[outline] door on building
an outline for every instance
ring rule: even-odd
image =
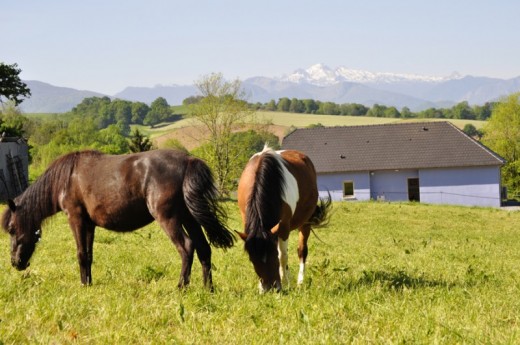
[[[409,178],[408,181],[408,197],[409,201],[415,201],[419,202],[420,200],[419,182],[419,178]]]

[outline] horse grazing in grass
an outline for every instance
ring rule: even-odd
[[[92,283],[91,266],[93,258],[93,240],[96,226],[120,232],[134,231],[156,220],[174,244],[182,259],[182,268],[178,285],[181,289],[189,284],[194,252],[195,250],[202,266],[204,285],[212,290],[211,251],[209,243],[215,247],[228,248],[234,244],[234,236],[223,223],[226,215],[216,201],[218,195],[210,169],[204,162],[179,151],[169,150],[156,150],[125,155],[106,155],[96,151],[86,151],[70,153],[55,160],[37,181],[22,194],[9,202],[2,219],[3,228],[11,235],[11,264],[19,270],[26,269],[41,235],[41,225],[45,219],[61,211],[66,214],[76,242],[82,284],[88,285]],[[209,244],[201,227],[205,230]]]
[[[260,292],[266,291],[273,288],[279,291],[288,280],[288,240],[290,231],[299,228],[298,254],[300,265],[298,280],[298,284],[302,284],[308,250],[307,243],[312,227],[323,225],[327,222],[331,203],[330,196],[326,199],[318,198],[318,194],[315,168],[310,159],[302,153],[294,150],[276,151],[266,147],[263,151],[252,156],[241,175],[238,188],[238,202],[245,230],[240,236],[245,242],[245,248],[260,280]]]

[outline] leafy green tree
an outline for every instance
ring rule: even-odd
[[[476,127],[473,124],[469,123],[464,126],[463,131],[465,134],[471,137],[476,137],[478,133],[478,131]]]
[[[130,138],[129,148],[131,152],[141,152],[148,151],[152,149],[153,145],[150,139],[139,131],[139,129],[135,128]]]
[[[21,81],[19,75],[21,71],[16,63],[11,65],[0,62],[0,103],[4,102],[4,98],[13,102],[16,107],[23,102],[23,97],[27,98],[31,96],[30,90],[25,83]]]
[[[493,107],[493,103],[487,102],[485,104],[481,106],[477,105],[473,107],[473,113],[475,114],[475,118],[478,120],[484,121],[488,119],[491,115]]]
[[[33,146],[42,146],[48,144],[56,135],[56,133],[65,129],[66,129],[67,125],[65,120],[63,120],[63,116],[54,115],[49,118],[41,119],[33,119],[28,122],[27,130],[30,144]]]
[[[366,115],[366,116],[375,117],[385,117],[385,111],[387,108],[386,106],[377,104],[374,104],[369,110]]]
[[[190,105],[189,116],[199,123],[207,143],[201,147],[200,154],[209,164],[215,175],[217,186],[223,195],[229,195],[233,184],[233,180],[237,177],[232,174],[233,169],[236,164],[236,152],[240,151],[235,147],[236,143],[231,140],[233,132],[245,128],[247,123],[254,122],[253,114],[244,98],[245,94],[238,79],[230,82],[225,80],[221,73],[206,75],[194,83],[203,97],[197,104]]]
[[[150,107],[146,104],[142,102],[134,102],[133,104],[132,102],[131,112],[132,116],[131,117],[131,123],[136,124],[143,124],[144,119],[150,109]]]
[[[308,114],[314,114],[318,111],[319,107],[315,100],[311,99],[305,99],[302,101],[304,106],[305,110],[304,112]]]
[[[338,115],[340,114],[340,110],[337,104],[332,102],[322,102],[324,103],[319,103],[319,107],[316,113],[320,114],[329,115]]]
[[[369,108],[361,104],[353,103],[347,103],[340,105],[340,109],[341,115],[362,116],[366,115],[369,109]]]
[[[393,106],[386,108],[384,111],[384,116],[390,118],[398,118],[401,116],[400,112],[394,107]]]
[[[408,107],[403,107],[401,110],[401,117],[404,118],[410,118],[414,117],[414,115]]]
[[[153,101],[150,107],[149,111],[144,119],[143,123],[146,125],[150,125],[152,128],[156,125],[166,120],[172,115],[172,111],[166,99],[162,97],[158,97],[157,99]]]
[[[508,189],[509,193],[520,197],[520,98],[520,93],[515,93],[501,100],[493,109],[492,114],[488,121],[484,127],[484,135],[482,139],[483,143],[503,157],[507,161],[502,170],[503,183]]]
[[[455,105],[450,111],[451,115],[450,117],[454,119],[475,119],[475,114],[474,114],[472,109],[466,100]]]
[[[25,128],[28,122],[29,122],[27,118],[23,116],[19,109],[15,106],[13,100],[0,112],[0,134],[3,136],[20,137],[24,136],[25,132]]]
[[[420,118],[445,118],[445,116],[442,110],[441,109],[431,108],[430,108],[423,111],[419,112],[417,116]]]
[[[117,100],[112,101],[111,106],[113,110],[115,122],[118,123],[130,124],[132,119],[132,102],[124,100],[119,99],[115,99]]]
[[[280,98],[277,105],[277,110],[281,112],[289,112],[291,101],[286,97],[282,97],[284,98]]]
[[[271,99],[267,104],[266,103],[265,110],[270,111],[275,111],[277,110],[277,106],[275,100]]]
[[[118,125],[112,124],[106,128],[99,131],[97,136],[97,140],[91,144],[93,148],[97,149],[105,153],[112,154],[121,154],[129,152],[129,145],[127,140],[124,135],[122,127]]]
[[[305,112],[305,106],[302,101],[292,97],[289,109],[289,112],[294,113],[301,113]]]

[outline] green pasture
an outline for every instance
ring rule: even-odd
[[[28,270],[19,272],[10,266],[8,234],[0,233],[0,344],[339,344],[345,343],[360,344],[515,344],[520,342],[520,213],[488,208],[474,208],[403,203],[360,202],[356,203],[334,203],[334,210],[329,227],[317,230],[310,238],[309,256],[305,284],[300,287],[295,286],[298,266],[295,233],[290,239],[291,284],[281,293],[258,294],[255,274],[240,243],[226,251],[213,249],[215,293],[210,293],[202,288],[200,264],[196,261],[193,268],[192,285],[184,292],[176,288],[180,267],[180,259],[173,246],[155,223],[133,233],[119,234],[98,228],[94,247],[93,286],[81,287],[73,238],[63,213],[51,218],[43,228],[43,236]],[[236,202],[227,202],[231,229],[241,229]]]

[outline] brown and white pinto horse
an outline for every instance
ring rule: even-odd
[[[265,147],[263,151],[252,156],[241,175],[238,188],[238,203],[244,225],[245,233],[240,233],[240,237],[245,241],[245,248],[260,280],[260,291],[264,292],[273,288],[279,291],[282,287],[282,282],[288,284],[288,240],[290,231],[299,228],[298,254],[300,265],[298,280],[298,285],[303,282],[306,258],[308,253],[307,241],[311,231],[312,226],[316,227],[323,224],[327,221],[331,200],[318,198],[318,194],[315,168],[310,159],[303,153],[295,150],[275,151],[269,148]]]

